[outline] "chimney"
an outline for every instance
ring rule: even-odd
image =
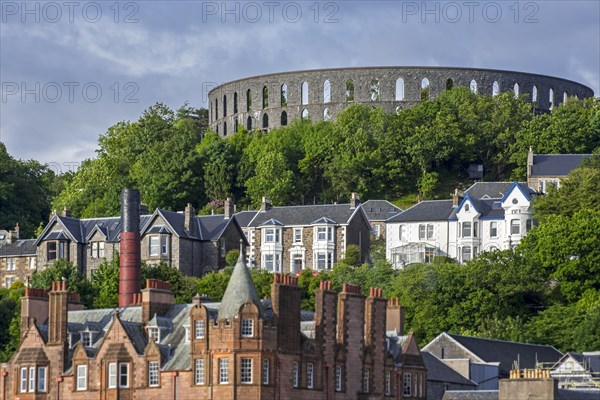
[[[7,244],[11,244],[13,241],[13,237],[14,233],[13,231],[9,229],[6,238],[5,243]]]
[[[21,299],[21,336],[25,335],[34,318],[38,322],[44,324],[48,318],[49,304],[48,292],[43,289],[25,287],[25,295]]]
[[[153,318],[155,314],[159,316],[163,316],[167,314],[171,307],[175,302],[173,293],[170,289],[170,284],[161,280],[153,279],[146,279],[146,288],[142,290],[142,323],[146,324]]]
[[[71,212],[68,208],[64,207],[62,213],[60,214],[64,217],[71,217]]]
[[[463,198],[462,193],[459,192],[458,188],[455,188],[455,190],[453,196],[453,200],[452,204],[453,208],[455,208],[459,205]]]
[[[277,321],[277,332],[279,349],[286,353],[299,353],[301,350],[301,290],[298,284],[298,277],[275,273],[273,276],[274,280],[271,287],[272,309]]]
[[[58,345],[66,343],[67,339],[68,307],[69,294],[67,290],[67,281],[59,281],[57,282],[52,282],[52,289],[49,293],[48,330],[48,345]]]
[[[52,210],[52,211],[49,215],[48,221],[50,222],[55,215],[57,215],[57,211],[56,210]]]
[[[15,226],[14,233],[14,234],[13,238],[18,240],[19,238],[20,240],[20,227],[18,221]]]
[[[232,200],[228,197],[225,202],[224,207],[224,217],[225,219],[229,219],[233,216],[235,211],[234,208],[234,204]]]
[[[399,302],[398,298],[394,299],[389,299],[386,310],[386,331],[391,331],[395,330],[399,335],[403,335],[404,331],[404,311],[402,307]]]
[[[357,208],[360,203],[358,194],[356,192],[352,192],[351,197],[350,204],[350,208],[353,209]]]
[[[121,224],[120,247],[119,288],[119,307],[126,307],[133,303],[134,295],[140,292],[141,259],[140,252],[139,212],[140,206],[140,194],[138,190],[132,189],[123,189],[121,196]]]
[[[529,148],[527,160],[527,175],[528,181],[530,177],[531,179],[532,173],[533,163],[533,159],[534,156],[533,151],[531,145]]]
[[[188,203],[185,209],[184,229],[193,237],[197,237],[197,224],[195,218],[195,209],[191,203]]]
[[[145,204],[140,204],[139,209],[139,214],[142,215],[147,215],[149,214],[149,210],[147,205]]]
[[[260,211],[265,211],[269,210],[272,206],[268,197],[264,196],[263,195],[262,200]]]

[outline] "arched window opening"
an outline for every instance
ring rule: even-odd
[[[284,82],[281,87],[281,106],[283,107],[287,106],[288,97],[287,86]]]
[[[371,101],[379,101],[380,99],[380,85],[378,79],[374,78],[371,80],[370,91],[370,95]]]
[[[323,86],[323,102],[325,103],[329,103],[331,100],[331,84],[329,80],[325,80]]]
[[[500,92],[500,90],[499,85],[497,81],[494,81],[493,83],[492,92],[492,96],[497,96]]]
[[[554,107],[554,92],[553,88],[550,88],[549,91],[549,101],[550,107],[548,107],[552,110]]]
[[[303,105],[307,105],[309,102],[309,92],[308,94],[309,88],[308,84],[306,81],[302,83],[301,88],[301,104]]]
[[[472,79],[470,83],[470,89],[472,93],[477,94],[478,92],[477,84],[476,80]]]
[[[425,101],[429,99],[429,95],[430,87],[429,89],[430,83],[428,79],[429,78],[423,78],[421,84],[421,101]]]
[[[227,97],[225,94],[223,97],[223,117],[226,117],[227,115]]]
[[[565,91],[563,94],[563,104],[567,103],[568,99],[568,93]]]
[[[329,121],[331,120],[331,116],[330,113],[329,108],[325,108],[323,112],[323,120],[325,121]]]
[[[395,99],[396,101],[400,101],[404,100],[405,95],[404,94],[404,82],[403,78],[398,78],[396,81]]]
[[[247,112],[250,112],[252,109],[252,96],[251,89],[248,89],[246,95],[246,108]]]
[[[286,111],[283,111],[281,114],[281,126],[287,126],[287,115]]]
[[[263,108],[267,108],[269,105],[269,100],[268,87],[266,86],[264,86],[262,91],[263,101]]]
[[[346,85],[346,100],[347,102],[351,102],[354,101],[354,85],[353,80],[347,80]]]
[[[452,79],[450,78],[449,77],[446,81],[446,90],[451,90],[453,88],[454,84]]]
[[[519,96],[520,92],[520,88],[518,83],[515,83],[513,88],[514,92],[514,96],[517,97]]]
[[[234,133],[237,133],[238,131],[238,117],[235,117],[234,122]]]
[[[252,129],[252,118],[253,117],[249,116],[248,115],[247,122],[246,126],[248,131],[251,131]]]
[[[216,129],[216,133],[219,134],[219,132],[220,128],[219,130],[220,125],[218,124],[217,123]]]
[[[308,110],[306,109],[304,109],[301,114],[301,116],[303,119],[307,119],[309,116]]]
[[[537,86],[533,86],[532,93],[532,102],[537,102],[538,98],[538,90]]]
[[[263,116],[262,123],[262,127],[264,131],[268,130],[269,122],[268,114],[266,112]]]
[[[215,99],[215,118],[218,119],[218,99]]]
[[[223,127],[223,136],[227,136],[227,124],[228,123],[224,122]]]
[[[237,114],[238,112],[238,96],[237,92],[234,92],[233,109],[234,114]]]
[[[401,107],[399,106],[397,106],[395,110],[396,114],[399,114],[401,110]]]

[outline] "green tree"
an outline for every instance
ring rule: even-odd
[[[346,264],[352,266],[357,266],[360,262],[361,251],[359,247],[356,245],[352,244],[347,246],[344,256],[343,261]]]
[[[110,308],[118,306],[119,290],[119,254],[115,250],[112,261],[109,262],[104,260],[92,274],[92,285],[95,295],[93,301],[93,308]]]
[[[247,191],[251,200],[254,205],[260,204],[263,196],[267,196],[273,204],[278,205],[288,204],[288,201],[293,190],[293,173],[288,167],[284,155],[280,152],[274,152],[266,154],[258,160],[256,168],[256,174],[246,181]]]
[[[147,278],[148,279],[158,279],[169,283],[172,290],[175,296],[175,302],[181,304],[190,303],[197,292],[196,290],[197,282],[197,278],[184,275],[180,270],[172,267],[163,262],[159,263],[160,264],[152,265],[142,264],[141,276],[142,280],[142,288],[145,288]]]
[[[0,288],[0,321],[3,321],[0,325],[0,362],[7,362],[15,351],[20,341],[20,297],[24,295],[24,288],[23,284],[19,282],[15,282],[9,289],[4,288]]]
[[[240,255],[240,251],[233,249],[235,250],[230,250],[226,255],[226,265],[230,267],[236,266],[235,265]]]
[[[68,291],[80,294],[81,302],[88,308],[92,307],[94,299],[94,290],[92,285],[78,269],[73,263],[62,259],[58,259],[50,266],[40,271],[35,271],[32,275],[30,286],[36,288],[42,288],[50,291],[53,282],[59,282],[65,280],[67,284]]]

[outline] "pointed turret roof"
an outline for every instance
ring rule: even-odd
[[[235,266],[229,282],[220,305],[218,313],[218,319],[233,319],[238,312],[241,306],[248,303],[252,303],[256,305],[259,311],[259,315],[263,316],[263,308],[248,270],[243,253],[240,248],[240,254]]]

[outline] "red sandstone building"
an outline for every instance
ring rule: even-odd
[[[418,346],[413,336],[402,336],[402,311],[400,305],[384,300],[380,289],[371,288],[369,297],[362,296],[357,286],[345,285],[340,293],[333,292],[330,282],[324,281],[316,292],[315,312],[300,311],[300,290],[295,277],[276,274],[270,299],[259,299],[241,254],[221,303],[206,302],[197,296],[191,304],[175,304],[168,283],[151,279],[140,293],[133,278],[137,275],[132,261],[139,260],[139,250],[133,246],[122,258],[119,309],[83,310],[76,295],[68,292],[66,282],[54,282],[51,292],[28,288],[22,300],[22,340],[12,359],[0,372],[0,400],[150,399],[365,399],[425,399],[427,376]],[[135,231],[135,222],[127,221],[123,225]],[[131,243],[140,243],[132,237]]]

